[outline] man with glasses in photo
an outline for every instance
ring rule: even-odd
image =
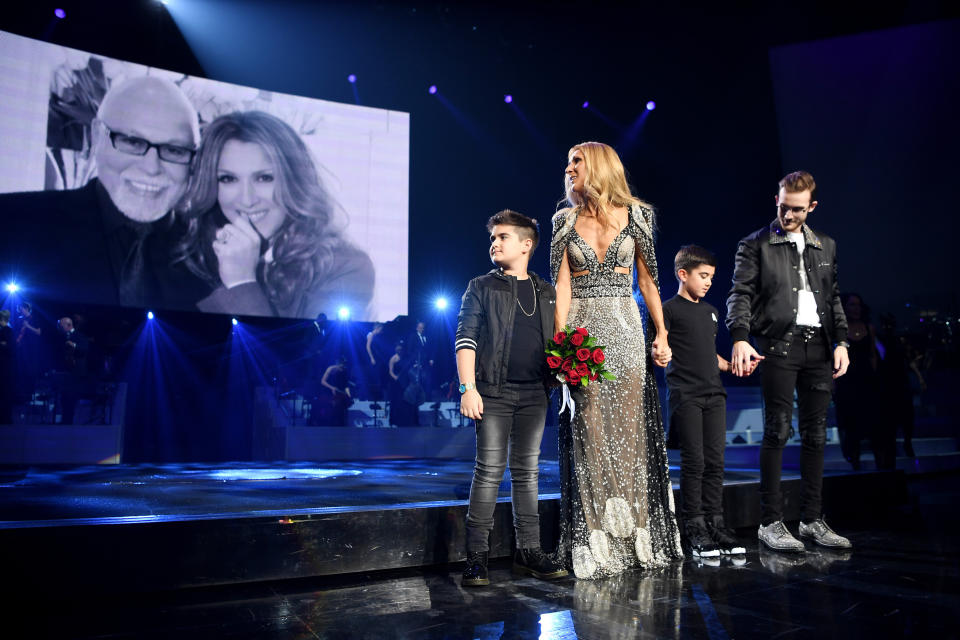
[[[831,399],[833,379],[843,375],[848,367],[847,321],[840,301],[835,240],[806,226],[806,218],[817,206],[814,176],[799,170],[782,178],[776,198],[777,219],[741,240],[736,253],[733,283],[728,299],[726,323],[733,342],[731,364],[734,375],[747,376],[755,362],[760,361],[764,407],[764,431],[760,454],[760,483],[761,521],[757,537],[766,548],[782,552],[804,552],[804,544],[790,533],[783,522],[783,496],[781,490],[782,453],[791,431],[794,397],[796,391],[801,442],[800,470],[802,479],[800,537],[826,548],[850,549],[850,541],[832,531],[822,518],[821,498],[827,410]],[[752,336],[757,348],[747,340]]]
[[[197,112],[175,83],[144,75],[116,83],[108,90],[91,125],[91,153],[96,166],[96,177],[80,189],[13,194],[0,197],[0,214],[14,226],[3,248],[4,261],[26,281],[48,293],[88,302],[136,307],[157,306],[192,309],[196,301],[207,293],[201,283],[183,268],[171,266],[173,252],[183,233],[185,222],[176,218],[173,209],[183,194],[200,136]]]

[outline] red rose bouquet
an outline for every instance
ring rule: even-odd
[[[560,382],[565,382],[573,386],[587,386],[590,382],[602,379],[613,380],[617,378],[604,367],[605,356],[604,347],[596,345],[596,337],[590,336],[587,329],[581,327],[572,330],[567,326],[549,341],[546,350],[548,367]]]

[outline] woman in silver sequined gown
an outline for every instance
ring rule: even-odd
[[[560,460],[562,494],[559,557],[580,578],[602,578],[633,568],[657,567],[682,558],[653,364],[664,366],[670,359],[660,304],[652,229],[653,210],[630,194],[619,158],[610,146],[589,142],[573,147],[567,169],[567,198],[571,206],[554,215],[551,248],[551,271],[558,290],[556,326],[585,327],[606,350],[606,368],[616,376],[615,381],[599,381],[574,391],[575,415],[571,423],[569,411],[561,413]],[[643,318],[633,295],[634,270],[656,333],[651,350],[647,349]],[[611,238],[606,249],[596,249],[580,233],[599,243]]]

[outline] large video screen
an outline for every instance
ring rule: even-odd
[[[109,58],[0,32],[0,279],[18,283],[24,296],[81,303],[310,319],[321,313],[333,316],[345,307],[354,320],[386,320],[407,312],[409,114],[294,96],[204,79]]]

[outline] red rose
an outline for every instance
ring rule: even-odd
[[[598,380],[600,376],[600,372],[596,372],[594,373],[590,373],[589,376],[589,380],[594,381]]]
[[[573,372],[568,375],[567,379],[570,384],[574,386],[579,385],[581,380],[581,376],[577,375]]]
[[[590,350],[585,348],[581,348],[576,351],[576,356],[578,360],[583,361],[587,361],[591,356]]]
[[[562,359],[558,356],[548,356],[546,360],[549,367],[553,369],[559,368],[562,363]]]
[[[589,369],[586,364],[581,362],[577,365],[575,369],[577,374],[581,377],[588,375]]]
[[[592,355],[592,359],[594,363],[598,364],[602,364],[605,360],[605,354],[601,348],[598,348],[593,351]]]
[[[580,327],[575,330],[575,333],[581,334],[586,338],[589,334],[587,329],[582,327]]]
[[[572,357],[567,357],[569,358],[564,359],[561,365],[561,370],[565,372],[569,372],[572,368]]]
[[[585,338],[583,334],[579,333],[575,333],[570,336],[570,341],[573,345],[578,347],[583,344]]]
[[[562,331],[555,333],[553,340],[557,345],[561,345],[566,339],[567,335]]]

